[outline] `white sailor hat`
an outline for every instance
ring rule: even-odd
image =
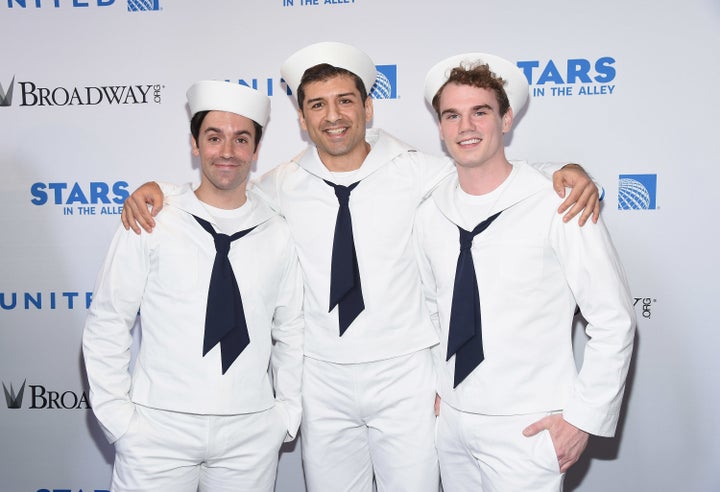
[[[187,91],[187,98],[192,116],[201,111],[210,111],[214,110],[232,112],[248,118],[265,127],[270,111],[270,99],[265,95],[247,86],[235,83],[211,80],[205,80],[194,83]]]
[[[496,55],[481,53],[467,53],[450,57],[434,65],[427,74],[425,82],[425,98],[430,104],[440,88],[445,84],[453,68],[460,66],[471,68],[483,64],[487,64],[492,72],[504,80],[504,89],[508,97],[511,109],[516,116],[525,105],[529,96],[529,85],[523,72],[513,63]]]
[[[295,95],[306,70],[316,65],[324,63],[347,70],[358,76],[363,82],[368,95],[376,81],[377,73],[376,68],[371,58],[363,51],[353,46],[337,42],[320,42],[305,47],[296,52],[286,59],[281,68],[281,75]]]

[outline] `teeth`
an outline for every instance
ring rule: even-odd
[[[325,131],[333,135],[338,135],[344,133],[345,129],[346,128],[342,128],[338,129],[329,129]]]
[[[458,143],[461,145],[470,145],[478,143],[482,142],[480,141],[482,140],[478,138],[474,138],[472,139],[464,140]]]

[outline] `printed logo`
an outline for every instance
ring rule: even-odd
[[[276,83],[275,79],[269,77],[264,79],[253,78],[251,79],[237,79],[237,83],[265,93],[268,97],[272,97],[274,93],[274,88]],[[283,79],[279,79],[278,83],[281,88],[283,93],[289,95],[293,94]],[[229,79],[225,79],[226,82],[232,83],[233,81]]]
[[[30,186],[31,203],[37,206],[53,205],[62,207],[63,215],[121,215],[124,201],[129,197],[129,184],[125,181],[117,181],[112,183],[104,182],[91,182],[84,184],[76,182],[72,183],[64,182],[36,182]]]
[[[634,305],[640,312],[643,318],[647,319],[651,319],[652,313],[652,306],[657,300],[653,298],[647,297],[634,297]]]
[[[62,409],[66,410],[77,409],[91,409],[86,392],[77,392],[69,390],[62,391],[49,390],[45,386],[36,384],[28,385],[30,392],[30,404],[29,409]],[[26,382],[25,380],[19,392],[16,396],[13,387],[11,384],[9,392],[4,382],[3,383],[8,409],[18,409],[22,408],[24,390]]]
[[[42,488],[44,489],[39,489],[35,492],[75,492],[74,490],[66,488],[52,488],[50,489],[46,488]],[[88,489],[86,488],[85,490],[89,492],[110,492],[109,490],[103,489]],[[77,492],[83,492],[83,490],[84,489],[78,489]]]
[[[375,83],[370,92],[370,96],[374,99],[397,99],[397,65],[377,65],[377,78]]]
[[[40,310],[47,309],[51,310],[64,309],[72,310],[75,309],[89,309],[92,299],[92,292],[69,291],[57,292],[53,291],[47,292],[37,292],[0,292],[0,309],[7,311],[24,309],[25,311],[33,309]]]
[[[162,100],[162,92],[165,85],[155,84],[82,86],[63,86],[47,87],[32,81],[17,81],[19,93],[15,99],[18,106],[23,107],[87,106],[110,105],[133,105],[160,104]],[[0,84],[0,106],[10,106],[13,101],[13,95],[15,84],[14,76],[7,90]]]
[[[618,210],[656,210],[657,174],[624,174],[619,176],[618,197]]]
[[[63,8],[67,7],[72,8],[109,7],[115,5],[115,0],[7,0],[7,7],[10,9],[17,7],[25,9],[29,6],[36,9],[47,8]],[[131,12],[146,11],[157,11],[161,10],[158,0],[127,0],[127,11]]]
[[[6,91],[0,82],[0,106],[10,106],[12,103],[12,99],[15,79],[14,75]]]
[[[517,65],[524,73],[531,87],[533,97],[556,96],[582,96],[605,95],[612,95],[617,85],[612,83],[616,77],[615,59],[611,57],[602,57],[595,60],[582,58],[567,59],[563,61],[549,60],[545,61],[533,60],[517,61]]]
[[[306,7],[309,6],[327,6],[334,5],[338,6],[343,5],[350,5],[355,3],[355,0],[282,0],[282,7],[291,7],[295,6],[296,1],[298,6]]]
[[[18,394],[16,394],[11,383],[9,391],[4,382],[2,383],[6,400],[7,406],[10,409],[20,409],[22,405],[24,391],[25,389],[26,380],[25,380],[19,390]]]
[[[7,0],[8,8],[13,8],[14,4],[19,7],[26,8],[28,4],[32,7],[39,9],[45,7],[62,8],[60,7],[87,8],[92,6],[105,7],[115,4],[115,0],[95,0],[93,1],[87,0],[13,0]]]
[[[127,0],[127,7],[128,11],[132,12],[143,11],[159,11],[160,9],[159,0]]]

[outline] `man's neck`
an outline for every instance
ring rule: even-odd
[[[512,170],[512,166],[504,157],[491,163],[489,162],[476,167],[468,167],[456,165],[458,175],[459,185],[464,192],[471,195],[483,195],[491,192],[501,185],[510,174]]]
[[[349,153],[337,156],[334,156],[326,153],[320,152],[319,153],[320,160],[327,169],[332,172],[348,172],[356,170],[360,168],[368,154],[370,153],[371,147],[369,143],[365,142],[365,145],[359,146]]]
[[[218,190],[209,186],[202,185],[195,190],[195,196],[201,201],[213,207],[226,210],[231,210],[239,208],[245,204],[247,200],[246,187],[245,185],[232,190]]]

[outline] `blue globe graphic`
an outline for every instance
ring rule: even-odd
[[[378,71],[377,79],[369,95],[374,99],[387,99],[391,98],[392,90],[391,84],[389,80],[383,73]]]
[[[627,178],[623,178],[619,180],[618,201],[618,209],[625,210],[649,210],[651,199],[648,191],[643,184],[636,180]]]

